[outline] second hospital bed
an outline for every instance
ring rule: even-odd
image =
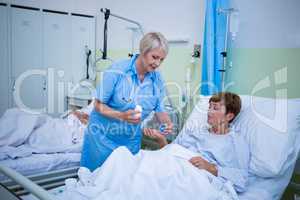
[[[64,179],[74,177],[79,167],[81,152],[82,134],[85,126],[81,124],[75,115],[70,115],[69,111],[65,113],[59,118],[53,118],[47,115],[42,114],[38,115],[25,112],[17,108],[13,108],[6,111],[0,120],[0,127],[1,131],[0,142],[0,166],[8,167],[33,180],[47,189],[59,186],[64,184]],[[6,176],[0,175],[0,181],[19,195],[23,195],[26,191],[19,185],[12,181],[8,180]],[[78,111],[88,114],[91,110],[94,104],[91,104]],[[49,141],[52,145],[48,145]],[[73,142],[74,138],[77,141]]]

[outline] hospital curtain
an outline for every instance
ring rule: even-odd
[[[222,68],[222,57],[220,53],[224,50],[224,46],[226,31],[226,16],[223,14],[218,14],[218,8],[228,8],[229,0],[206,0],[205,26],[204,31],[203,49],[202,70],[201,95],[210,95],[217,92],[221,91],[221,74],[218,70]]]

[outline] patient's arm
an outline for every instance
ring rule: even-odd
[[[192,164],[196,167],[200,169],[204,169],[212,174],[216,176],[218,176],[218,171],[216,165],[210,163],[201,157],[199,156],[195,157],[194,157],[189,160],[191,164]]]
[[[241,193],[246,191],[246,189],[248,182],[248,169],[244,169],[235,167],[217,166],[218,172],[218,177],[220,177],[226,180],[229,180],[233,185],[236,191]]]
[[[246,169],[242,169],[235,167],[217,166],[213,164],[210,163],[201,157],[199,155],[198,157],[194,157],[190,159],[190,162],[196,167],[200,169],[204,169],[211,173],[212,174],[223,179],[228,180],[232,183],[234,187],[237,192],[244,192],[246,189],[248,178],[248,170]]]
[[[146,129],[143,129],[144,134],[149,137],[153,139],[159,144],[160,148],[161,148],[167,145],[168,144],[166,139],[164,135],[163,135],[158,131],[154,129],[148,128],[144,128]]]

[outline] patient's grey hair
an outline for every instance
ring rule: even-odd
[[[168,52],[168,42],[166,39],[161,33],[157,32],[150,32],[143,36],[143,37],[140,42],[140,52],[141,54],[145,54],[152,50],[156,48],[158,48],[162,49],[165,53],[167,56]]]

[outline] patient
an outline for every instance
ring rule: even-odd
[[[43,114],[34,114],[28,113],[17,108],[13,108],[6,111],[0,119],[0,160],[8,158],[26,157],[31,155],[33,153],[47,153],[70,152],[81,152],[84,130],[88,122],[90,112],[93,108],[93,101],[87,107],[71,112],[64,118],[56,118]]]
[[[233,128],[229,125],[239,113],[241,108],[241,101],[239,96],[235,94],[227,92],[223,92],[212,96],[209,101],[209,107],[207,115],[207,120],[208,126],[202,126],[202,128],[195,133],[194,132],[190,133],[188,131],[184,134],[180,134],[171,145],[179,145],[191,151],[199,154],[198,156],[194,156],[189,159],[190,163],[197,168],[206,170],[218,178],[223,182],[230,181],[237,192],[244,192],[246,187],[248,172],[248,165],[249,153],[248,146],[243,137],[235,134]],[[161,148],[168,144],[166,139],[163,134],[153,129],[145,129],[144,134],[156,140]]]

